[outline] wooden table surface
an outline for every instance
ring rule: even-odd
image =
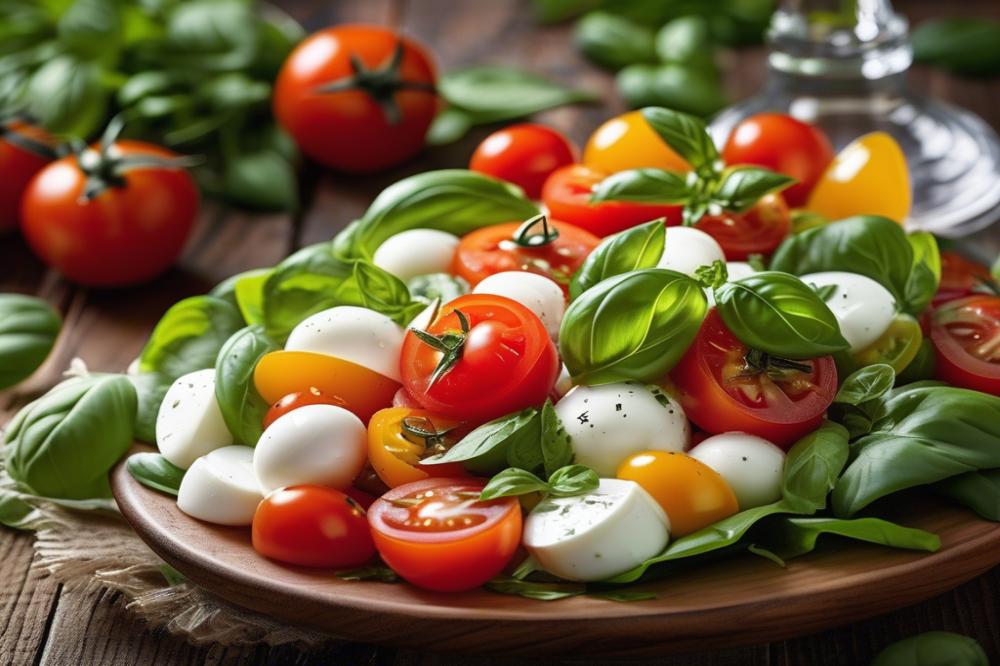
[[[203,292],[229,274],[274,263],[297,247],[329,238],[362,212],[376,193],[401,177],[429,169],[464,165],[484,130],[453,146],[428,152],[417,160],[385,174],[364,177],[321,174],[310,205],[301,216],[253,215],[205,204],[197,230],[179,266],[148,285],[117,291],[94,291],[71,285],[38,262],[17,237],[0,238],[0,290],[38,294],[63,311],[66,327],[54,353],[36,376],[16,389],[0,394],[0,424],[20,406],[55,382],[72,357],[80,356],[94,369],[122,372],[138,352],[156,320],[169,305],[185,296]],[[194,647],[163,632],[152,632],[122,609],[122,601],[113,594],[66,591],[53,581],[28,571],[33,556],[31,535],[0,528],[0,664],[245,664],[455,664],[468,662],[460,656],[419,653],[360,644],[336,645],[307,654],[291,648]],[[526,2],[515,0],[349,0],[329,1],[287,0],[280,3],[308,28],[358,21],[394,24],[432,47],[442,70],[470,63],[493,62],[529,67],[563,82],[600,91],[606,100],[604,105],[557,109],[538,117],[581,142],[600,121],[622,110],[610,76],[584,62],[570,46],[571,26],[538,27]],[[1000,659],[1000,574],[1000,567],[948,593],[924,603],[853,625],[781,643],[660,660],[657,664],[706,665],[866,664],[885,644],[928,630],[950,630],[976,637],[995,661]],[[996,79],[964,81],[918,68],[911,75],[916,88],[975,110],[1000,130],[1000,82]],[[726,54],[727,81],[734,98],[752,93],[764,79],[761,49]],[[925,0],[896,3],[914,21],[940,13],[1000,17],[1000,4],[994,0],[966,0],[950,3]],[[984,238],[996,244],[1000,232],[991,231]],[[504,659],[479,663],[512,664]]]

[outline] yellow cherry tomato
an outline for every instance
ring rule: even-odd
[[[853,359],[863,366],[881,363],[890,364],[897,373],[902,372],[913,360],[919,351],[923,337],[922,331],[918,321],[909,315],[900,313],[896,316],[883,334],[873,343],[856,354]]]
[[[462,466],[456,463],[421,466],[420,462],[423,458],[446,451],[461,438],[461,422],[441,417],[425,410],[405,407],[392,407],[376,412],[371,418],[368,427],[369,461],[379,478],[390,488],[432,477],[456,477],[467,476]]]
[[[313,388],[326,395],[339,397],[345,401],[346,407],[366,423],[375,412],[392,404],[393,396],[401,385],[393,380],[365,367],[329,355],[299,351],[275,351],[264,355],[258,362],[254,372],[255,386],[264,400],[271,404],[291,393],[306,391]]]
[[[617,478],[634,481],[644,488],[660,505],[667,514],[671,524],[671,535],[675,538],[692,533],[738,512],[738,504],[736,496],[723,477],[706,465],[684,453],[659,451],[646,451],[631,456],[621,463],[617,471]]]
[[[690,171],[690,165],[661,139],[637,110],[629,112],[606,121],[589,138],[583,153],[583,163],[590,168],[608,174],[630,169],[643,168],[657,168],[674,171]]]
[[[855,215],[881,215],[902,224],[910,212],[912,195],[909,174],[904,154],[896,141],[885,132],[874,132],[860,137],[843,149],[830,164],[810,194],[806,208],[834,221]]]

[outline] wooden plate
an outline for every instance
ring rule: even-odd
[[[909,508],[903,522],[940,534],[943,548],[934,554],[908,552],[832,540],[825,542],[816,553],[791,561],[784,570],[761,558],[745,556],[722,561],[636,587],[657,592],[656,600],[622,603],[583,596],[545,603],[481,590],[445,595],[422,591],[409,585],[338,580],[328,572],[284,566],[257,555],[250,545],[249,529],[218,527],[190,518],[178,510],[173,499],[139,485],[120,463],[112,474],[112,486],[121,511],[142,539],[161,557],[193,581],[233,603],[288,621],[358,641],[387,643],[416,649],[473,653],[533,655],[647,657],[673,652],[698,651],[780,640],[859,620],[940,594],[1000,563],[1000,525],[976,518],[971,512],[930,500]]]

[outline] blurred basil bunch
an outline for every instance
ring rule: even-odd
[[[112,115],[121,112],[127,121],[126,136],[155,142],[182,153],[201,156],[204,162],[193,170],[205,191],[241,206],[267,210],[291,210],[297,206],[296,164],[299,158],[293,143],[275,124],[270,111],[271,86],[286,55],[305,34],[296,22],[276,9],[246,0],[0,0],[0,112],[25,111],[54,134],[87,139],[96,134]]]

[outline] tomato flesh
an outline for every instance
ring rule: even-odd
[[[540,198],[544,182],[555,169],[576,161],[577,150],[564,135],[553,129],[542,125],[525,123],[504,128],[488,136],[474,151],[469,166],[470,170],[476,171],[519,185],[530,199]]]
[[[937,309],[931,314],[931,340],[936,352],[936,377],[953,385],[976,390],[995,395],[1000,395],[1000,297],[989,295],[975,295],[948,302]]]
[[[935,306],[939,305],[948,301],[970,295],[980,288],[984,287],[988,288],[995,283],[988,267],[975,261],[971,260],[952,250],[942,250],[940,254],[941,258],[941,277],[938,289],[933,300]]]

